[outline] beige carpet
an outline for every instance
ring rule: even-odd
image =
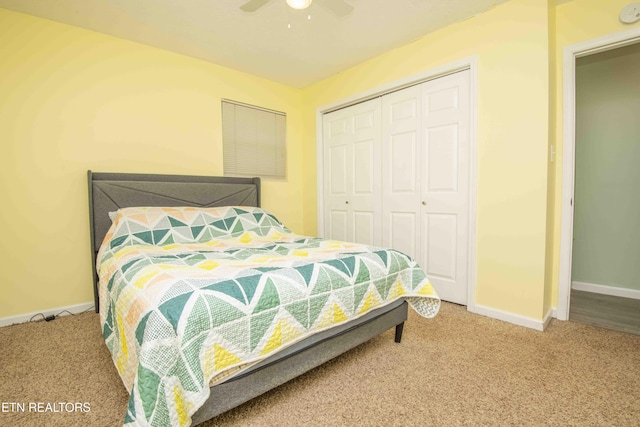
[[[468,313],[464,307],[445,303],[436,319],[424,319],[412,313],[406,325],[402,344],[395,344],[390,331],[317,369],[207,423],[202,426],[431,426],[640,426],[640,337],[568,322],[553,321],[544,333]],[[0,426],[121,426],[128,397],[101,338],[98,316],[93,312],[54,320],[0,328]],[[43,402],[38,409],[47,410],[46,403],[87,402],[88,412],[57,412],[29,412],[29,403]],[[16,403],[25,403],[25,412],[16,407]]]

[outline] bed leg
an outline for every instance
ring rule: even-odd
[[[405,322],[399,323],[401,324],[396,325],[395,334],[395,341],[396,343],[400,343],[401,341],[403,331],[404,323]]]

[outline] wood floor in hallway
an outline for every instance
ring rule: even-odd
[[[596,293],[575,290],[571,290],[571,295],[569,320],[594,326],[632,334],[640,335],[640,300],[600,294]]]

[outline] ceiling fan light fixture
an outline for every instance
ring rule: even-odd
[[[301,10],[308,8],[311,4],[313,0],[286,0],[286,2],[291,8]]]

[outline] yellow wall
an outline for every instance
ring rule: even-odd
[[[0,235],[2,239],[0,245],[0,318],[93,301],[90,255],[86,171],[222,175],[221,119],[220,104],[222,97],[286,112],[288,116],[288,180],[263,182],[263,204],[295,231],[302,232],[302,184],[301,113],[302,91],[198,60],[74,27],[0,9],[0,137],[2,152],[0,159]]]
[[[563,143],[563,66],[562,57],[564,48],[569,46],[633,28],[640,28],[640,22],[630,25],[622,24],[618,18],[620,11],[631,2],[627,0],[574,0],[556,7],[555,14],[555,59],[556,65],[555,82],[556,88],[554,101],[555,105],[555,121],[556,161],[554,166],[555,182],[555,189],[549,194],[553,199],[553,230],[549,240],[553,255],[547,268],[552,279],[550,295],[552,296],[551,306],[555,307],[558,303],[558,280],[560,257],[562,181]]]
[[[428,35],[412,43],[365,62],[310,87],[304,90],[304,130],[309,141],[315,137],[315,112],[317,108],[470,55],[478,56],[478,139],[477,264],[476,304],[536,319],[542,319],[558,302],[558,285],[562,184],[562,51],[564,47],[640,25],[624,25],[617,20],[620,10],[630,2],[623,0],[575,0],[555,7],[555,1],[512,0],[483,14]],[[315,234],[317,229],[316,176],[316,145],[306,145],[305,150],[305,202],[305,234]],[[555,163],[547,162],[552,144],[555,150]]]
[[[432,68],[472,55],[478,55],[478,120],[477,139],[478,161],[477,196],[477,267],[476,304],[536,319],[542,319],[544,293],[549,102],[548,9],[546,0],[512,0],[478,16],[428,35],[412,43],[372,59],[305,89],[304,100],[305,139],[311,141],[315,138],[315,114],[317,108]],[[316,144],[307,144],[305,148],[305,185],[313,190],[305,192],[305,232],[312,235],[317,231],[316,176]]]
[[[554,7],[554,0],[512,0],[478,16],[443,29],[356,66],[302,90],[295,89],[212,64],[100,34],[0,9],[0,140],[4,151],[0,159],[0,196],[4,202],[1,219],[0,318],[84,302],[92,300],[85,170],[221,175],[220,98],[227,98],[284,111],[288,114],[288,180],[264,182],[264,204],[295,231],[312,235],[317,233],[316,152],[316,114],[317,108],[471,55],[477,56],[478,82],[477,147],[478,151],[476,304],[540,320],[550,307],[557,306],[560,232],[562,157],[562,48],[639,25],[622,25],[616,17],[628,0],[576,0]],[[549,145],[555,144],[556,163],[548,163]]]

